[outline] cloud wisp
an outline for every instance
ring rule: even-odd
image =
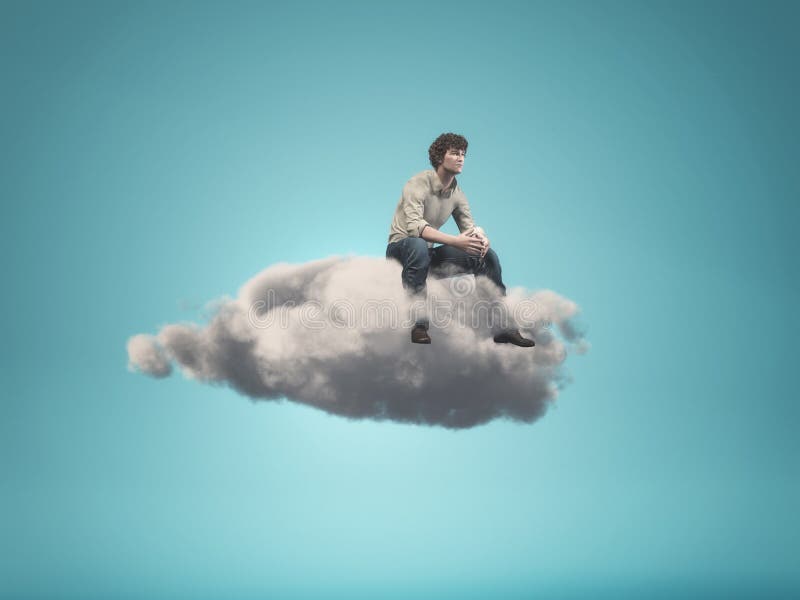
[[[582,353],[588,346],[573,322],[579,307],[573,302],[549,290],[530,293],[513,287],[503,301],[496,301],[497,290],[487,278],[467,276],[429,281],[427,307],[411,302],[400,284],[400,264],[380,258],[334,257],[297,265],[279,264],[267,268],[242,286],[237,297],[220,299],[207,324],[182,323],[166,325],[156,335],[138,334],[128,340],[129,368],[158,378],[168,376],[176,364],[186,377],[210,383],[225,384],[254,399],[289,399],[349,418],[383,420],[467,429],[499,417],[530,423],[543,415],[566,380],[562,365],[570,351]],[[533,349],[493,343],[492,331],[514,325],[537,342]],[[410,344],[409,330],[419,312],[426,312],[431,322],[432,345]]]

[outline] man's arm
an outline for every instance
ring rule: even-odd
[[[482,238],[470,236],[468,231],[456,236],[442,232],[429,225],[425,225],[420,235],[425,241],[453,246],[460,249],[469,254],[483,255],[484,243]]]
[[[453,210],[452,215],[461,233],[467,232],[475,228],[475,224],[471,212],[466,196],[461,191],[461,198],[456,204]]]
[[[461,191],[460,197],[453,210],[452,215],[458,226],[460,232],[471,237],[477,237],[482,239],[484,243],[481,252],[481,257],[484,257],[489,248],[489,241],[482,229],[475,226],[474,220],[472,216],[468,201],[465,195]]]
[[[406,225],[406,232],[409,237],[421,237],[422,230],[429,225],[424,218],[424,194],[414,186],[413,179],[406,184],[403,190],[402,197],[402,209],[405,217]]]
[[[472,212],[469,207],[469,201],[462,191],[461,196],[453,210],[453,216],[460,232],[466,234],[471,237],[477,237],[483,239],[483,248],[481,251],[481,257],[485,256],[489,249],[489,239],[480,227],[475,227],[475,221],[472,217]]]

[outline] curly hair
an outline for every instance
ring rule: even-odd
[[[468,143],[465,137],[454,133],[443,133],[432,143],[429,149],[429,160],[435,171],[443,161],[444,156],[449,149],[463,150],[466,155]]]

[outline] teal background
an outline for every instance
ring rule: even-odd
[[[789,597],[800,592],[800,549],[796,372],[798,280],[799,4],[790,2],[344,3],[55,3],[2,1],[0,26],[3,252],[0,556],[0,596],[7,598],[521,597]],[[230,390],[173,377],[159,381],[126,371],[125,342],[134,333],[155,333],[164,323],[204,319],[206,302],[235,292],[249,277],[276,261],[302,262],[335,254],[383,255],[392,211],[406,179],[427,167],[427,146],[442,131],[462,132],[471,142],[461,183],[503,263],[507,284],[554,290],[580,303],[592,350],[566,362],[574,378],[547,416],[531,426],[498,421],[466,432],[342,419],[288,402],[253,403]]]

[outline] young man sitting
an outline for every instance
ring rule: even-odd
[[[405,289],[413,296],[422,301],[426,300],[426,280],[429,272],[438,277],[462,273],[486,276],[497,285],[502,295],[507,294],[502,279],[499,258],[480,228],[475,227],[467,199],[455,177],[462,172],[468,144],[464,137],[453,133],[446,133],[439,136],[429,148],[429,158],[433,168],[414,175],[405,185],[391,224],[386,256],[397,260],[403,265],[402,282]],[[493,336],[496,343],[509,343],[525,347],[535,346],[533,340],[524,338],[517,329],[508,329]],[[419,319],[411,332],[412,343],[430,344],[428,319]],[[438,230],[452,215],[461,233],[455,237]],[[434,242],[442,245],[433,247]]]

